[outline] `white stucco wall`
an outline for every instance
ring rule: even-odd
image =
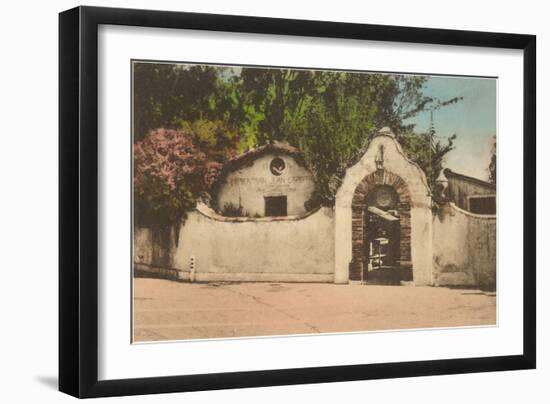
[[[496,215],[477,215],[458,208],[455,204],[451,203],[442,207],[436,216],[434,214],[433,233],[433,252],[434,284],[439,285],[474,285],[489,288],[493,288],[496,282]]]
[[[136,264],[171,269],[182,279],[197,281],[269,281],[326,282],[347,283],[349,279],[349,264],[352,259],[352,200],[357,187],[365,177],[376,171],[375,160],[380,145],[384,146],[384,169],[399,176],[406,183],[411,201],[411,258],[413,269],[413,281],[417,285],[491,285],[496,279],[496,217],[471,214],[451,204],[445,205],[435,215],[431,208],[431,198],[425,176],[421,169],[407,158],[391,132],[383,129],[372,141],[360,161],[348,170],[337,194],[334,209],[324,208],[305,213],[294,206],[301,214],[275,218],[223,217],[200,202],[180,227],[179,236],[171,229],[168,238],[147,229],[136,228],[134,232],[134,260]],[[239,178],[249,178],[269,169],[268,164],[275,155],[268,155],[256,160],[253,165],[241,170]],[[309,172],[298,165],[288,164],[288,176],[310,176]],[[302,201],[306,200],[313,189],[302,183],[296,189]],[[226,197],[238,195],[239,186],[226,189]],[[263,194],[260,205],[263,210]]]
[[[406,183],[411,196],[411,251],[414,283],[418,285],[429,285],[433,283],[432,272],[432,225],[431,196],[425,175],[419,167],[407,158],[392,132],[388,128],[384,128],[372,140],[360,161],[347,170],[343,182],[336,195],[335,212],[335,283],[347,283],[349,279],[349,264],[352,258],[352,200],[355,190],[361,181],[368,175],[376,171],[375,159],[380,145],[384,145],[384,169],[401,177]]]
[[[302,217],[268,218],[253,219],[247,218],[226,218],[215,213],[203,205],[199,205],[197,210],[190,213],[179,234],[179,241],[174,260],[174,266],[180,270],[183,278],[189,277],[193,280],[202,281],[248,281],[305,281],[334,282],[334,221],[332,209],[323,208]],[[194,275],[189,272],[192,257],[194,257],[195,271]]]
[[[152,264],[153,247],[152,236],[152,231],[148,228],[135,226],[133,233],[133,259],[134,263],[150,265]]]
[[[234,206],[242,206],[244,212],[251,216],[257,215],[265,216],[264,196],[287,196],[287,215],[298,215],[306,212],[304,203],[309,200],[314,188],[314,181],[311,172],[297,162],[290,155],[271,153],[260,157],[253,161],[251,165],[243,167],[229,174],[221,186],[217,196],[217,205],[221,211],[226,204],[230,203]],[[286,168],[279,177],[272,174],[269,167],[270,163],[276,156],[285,161]]]

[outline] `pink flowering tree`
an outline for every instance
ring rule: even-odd
[[[185,217],[187,212],[194,207],[197,199],[204,192],[208,191],[221,169],[221,164],[214,161],[209,161],[207,154],[201,150],[191,132],[182,130],[168,129],[158,129],[148,133],[144,138],[134,144],[134,196],[135,218],[138,223],[149,225],[173,223]]]

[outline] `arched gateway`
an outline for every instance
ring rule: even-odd
[[[371,278],[379,275],[374,268],[387,269],[385,273],[393,274],[406,280],[411,280],[412,276],[406,272],[411,270],[411,230],[410,195],[407,185],[401,177],[382,168],[366,176],[357,186],[352,199],[352,259],[349,266],[349,280],[357,280],[366,281],[370,272]]]
[[[432,220],[430,191],[423,171],[406,157],[394,135],[388,128],[383,128],[371,141],[365,153],[359,162],[347,170],[343,183],[336,195],[335,220],[335,282],[364,281],[370,276],[376,275],[376,270],[384,268],[399,274],[406,280],[412,279],[415,284],[432,284]]]

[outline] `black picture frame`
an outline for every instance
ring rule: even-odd
[[[533,369],[536,365],[536,164],[535,158],[536,134],[536,36],[528,35],[403,27],[315,21],[111,8],[78,7],[59,14],[59,235],[59,390],[77,397],[96,397],[313,383],[524,369]],[[235,32],[414,43],[518,49],[523,51],[524,64],[523,91],[523,179],[523,221],[523,355],[490,357],[289,369],[99,381],[98,376],[98,100],[98,28],[100,24]]]

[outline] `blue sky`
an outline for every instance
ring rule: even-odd
[[[454,171],[485,180],[488,174],[487,169],[490,159],[492,143],[492,139],[496,134],[496,79],[447,77],[431,77],[426,84],[424,91],[426,95],[444,100],[459,96],[463,97],[462,101],[442,108],[434,112],[434,123],[436,135],[446,137],[456,133],[457,137],[455,142],[456,148],[447,155],[444,165]],[[416,128],[418,132],[424,132],[428,130],[430,123],[430,112],[423,112],[409,121],[417,124]]]

